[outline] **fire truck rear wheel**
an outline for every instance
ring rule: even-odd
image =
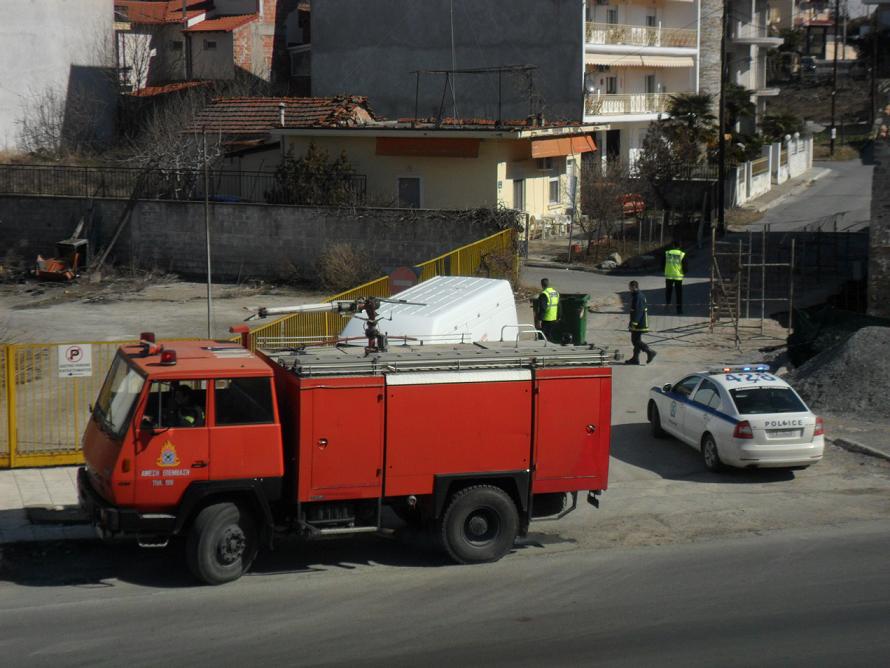
[[[447,552],[456,562],[465,564],[497,561],[510,551],[516,538],[519,527],[519,517],[515,503],[507,493],[498,487],[487,485],[478,485],[463,489],[453,495],[441,521],[441,536]]]
[[[233,503],[226,502],[208,506],[199,513],[188,536],[187,555],[189,568],[195,577],[207,584],[216,585],[236,580],[248,569],[256,555],[258,548],[257,532],[255,522],[251,513]]]

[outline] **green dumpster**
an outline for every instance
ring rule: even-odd
[[[555,342],[559,343],[586,344],[587,314],[587,306],[590,298],[588,294],[569,294],[561,293],[559,306],[560,312],[559,319],[556,330]]]

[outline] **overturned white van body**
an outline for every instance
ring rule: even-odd
[[[381,318],[377,328],[390,338],[392,344],[398,344],[397,337],[406,337],[427,343],[465,343],[516,339],[518,322],[514,296],[509,282],[505,280],[463,277],[435,277],[397,294],[394,298],[422,305],[384,303],[380,309]],[[353,316],[339,337],[344,338],[356,337],[354,344],[364,345],[364,321]]]

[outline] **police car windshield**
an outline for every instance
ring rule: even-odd
[[[779,413],[807,412],[807,408],[790,388],[776,387],[761,387],[759,388],[735,389],[730,390],[730,394],[738,410],[741,415]]]

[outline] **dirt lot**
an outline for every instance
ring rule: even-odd
[[[142,275],[135,277],[115,277],[95,284],[83,279],[71,284],[39,283],[35,281],[0,286],[0,339],[9,342],[49,342],[114,340],[136,338],[141,331],[152,330],[161,338],[206,336],[206,284],[181,281],[171,276]],[[245,307],[289,305],[322,301],[328,294],[260,283],[239,285],[213,285],[213,334],[215,338],[227,337],[229,326],[240,323],[247,315]]]

